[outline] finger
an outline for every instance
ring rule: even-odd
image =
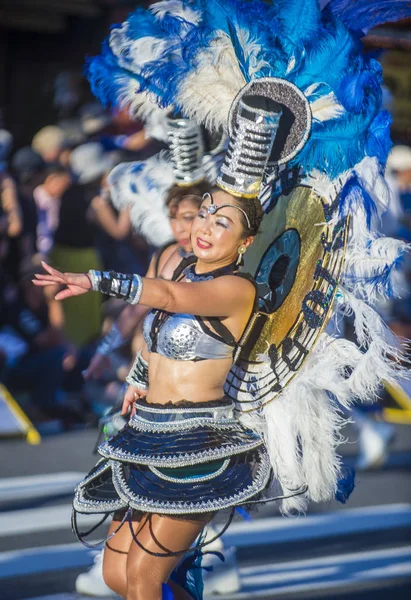
[[[55,269],[42,260],[41,263],[44,269],[51,275],[59,276],[60,277],[64,278],[64,274],[56,269]]]
[[[126,415],[129,409],[129,403],[125,398],[123,402],[121,413],[122,415]]]
[[[67,298],[71,297],[75,295],[71,290],[67,288],[68,289],[63,290],[56,294],[55,299],[56,300],[63,300]]]
[[[35,280],[33,278],[32,283],[35,285],[39,287],[53,286],[56,283],[53,281],[51,281]]]
[[[55,276],[53,275],[39,274],[35,274],[35,278],[38,280],[51,281],[64,283],[64,280],[60,277]]]

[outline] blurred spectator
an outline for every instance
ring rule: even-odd
[[[391,203],[388,215],[383,217],[384,232],[411,243],[411,148],[404,145],[397,145],[392,149],[387,162],[387,178],[391,191]],[[402,339],[408,339],[411,335],[411,259],[408,252],[404,257],[401,269],[401,276],[400,297],[392,299],[389,303],[386,317],[392,330]],[[404,351],[409,355],[410,349],[408,344],[404,344]],[[393,217],[392,206],[398,207]],[[387,233],[387,223],[390,228]]]
[[[72,151],[70,157],[70,164],[74,178],[74,182],[62,196],[59,221],[54,238],[54,246],[50,256],[51,262],[59,269],[70,272],[84,272],[90,269],[101,269],[101,263],[96,249],[95,234],[95,225],[90,221],[89,213],[92,200],[98,193],[100,186],[100,180],[104,173],[112,167],[112,159],[103,153],[102,147],[96,143],[90,143],[79,146]],[[101,296],[97,294],[88,294],[65,300],[61,303],[54,302],[53,312],[56,316],[60,313],[60,317],[67,339],[78,347],[89,344],[99,336],[101,321]],[[49,299],[52,304],[55,290],[49,290]]]
[[[37,209],[37,250],[45,257],[49,254],[54,242],[54,235],[58,226],[60,210],[61,198],[71,183],[71,176],[64,167],[58,164],[46,166],[43,183],[35,188],[33,192],[34,199]]]
[[[17,151],[11,161],[12,171],[17,183],[17,193],[23,221],[23,229],[20,242],[20,260],[32,256],[37,253],[37,210],[34,199],[33,194],[34,189],[43,181],[46,165],[42,158],[31,147],[27,146]]]
[[[81,120],[78,118],[73,118],[69,119],[60,120],[59,125],[64,132],[64,142],[59,158],[59,162],[68,169],[70,168],[70,157],[72,150],[86,141],[86,137],[82,129]]]
[[[389,155],[387,162],[387,177],[392,193],[391,205],[390,210],[395,211],[395,215],[398,220],[402,220],[408,231],[408,235],[404,232],[407,238],[411,240],[409,232],[411,228],[411,148],[404,145],[396,145],[392,150]]]
[[[5,363],[2,374],[2,381],[14,392],[29,392],[33,403],[45,417],[54,417],[58,403],[58,397],[61,392],[64,374],[62,362],[65,351],[61,332],[51,326],[49,321],[48,310],[42,291],[32,285],[31,280],[38,265],[34,268],[30,262],[22,266],[20,280],[17,286],[3,280],[0,291],[0,336],[6,332],[14,339],[13,349],[20,342],[20,348],[19,352],[8,351],[9,345],[5,350]]]
[[[111,155],[104,152],[103,146],[97,142],[90,142],[79,146],[72,151],[70,159],[71,168],[78,182],[84,185],[93,186],[98,190],[100,185],[100,181],[104,174],[110,171],[114,165],[115,161]]]
[[[12,136],[7,130],[0,130],[0,217],[1,223],[0,227],[4,234],[10,237],[16,237],[21,233],[22,227],[22,220],[18,204],[16,186],[8,170],[7,159],[11,149],[12,143]]]
[[[8,170],[8,165],[7,160],[12,144],[12,136],[7,130],[0,130],[0,259],[3,269],[9,272],[15,272],[19,261],[18,243],[23,227],[23,222],[15,182]]]
[[[64,132],[60,127],[53,125],[47,126],[38,131],[33,138],[32,145],[33,150],[39,154],[46,163],[54,163],[59,161],[60,154],[64,146],[65,136]]]
[[[100,188],[96,196],[92,199],[90,215],[98,227],[96,229],[96,244],[105,270],[114,270],[120,272],[145,273],[149,258],[149,248],[142,238],[132,234],[132,231],[129,208],[125,208],[119,212],[111,204],[109,188],[107,182],[107,173],[102,177]]]

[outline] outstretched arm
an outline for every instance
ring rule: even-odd
[[[48,275],[39,274],[34,282],[36,285],[45,286],[57,283],[68,287],[57,294],[56,298],[60,300],[95,289],[124,299],[132,304],[137,303],[152,308],[174,313],[188,313],[210,317],[230,317],[248,310],[253,303],[255,295],[254,286],[248,280],[229,275],[202,282],[175,282],[158,279],[142,278],[138,276],[119,276],[118,280],[112,280],[112,285],[110,279],[102,280],[100,274],[96,274],[94,278],[94,288],[89,275],[84,274],[62,273],[43,263]]]

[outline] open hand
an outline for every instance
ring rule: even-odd
[[[63,273],[53,268],[43,261],[41,263],[47,274],[35,274],[36,279],[33,280],[34,285],[41,287],[56,285],[62,285],[67,287],[55,295],[55,300],[62,300],[66,298],[83,294],[91,290],[91,282],[87,274],[81,273]]]

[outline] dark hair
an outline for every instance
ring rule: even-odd
[[[235,203],[242,208],[247,215],[250,222],[250,228],[243,214],[241,212],[241,218],[243,223],[244,233],[246,237],[251,236],[255,236],[258,232],[260,226],[264,215],[261,205],[258,198],[245,198],[233,196]],[[213,186],[212,192],[225,191],[217,186]]]
[[[254,236],[258,233],[264,214],[260,203],[258,198],[236,198],[236,202],[241,206],[247,215],[251,224],[249,228],[244,216],[242,215],[243,222],[244,226],[244,231],[246,236]]]
[[[182,187],[176,184],[171,187],[168,192],[165,201],[166,206],[170,209],[175,211],[180,203],[188,196],[193,196],[189,199],[194,203],[198,203],[198,208],[201,204],[203,195],[211,190],[211,186],[208,181],[204,180],[189,186]]]
[[[69,175],[69,172],[67,168],[66,168],[62,165],[58,163],[50,163],[45,166],[43,173],[44,175],[44,179],[51,175]]]

